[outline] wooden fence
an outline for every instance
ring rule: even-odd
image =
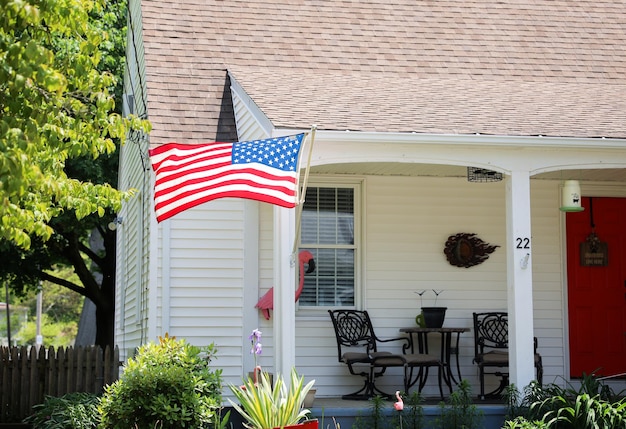
[[[105,386],[118,379],[120,366],[118,346],[112,351],[107,347],[104,351],[99,347],[55,348],[9,347],[1,346],[0,351],[0,423],[19,422],[32,413],[32,406],[43,403],[46,396],[62,396],[68,393],[79,392],[102,393]]]

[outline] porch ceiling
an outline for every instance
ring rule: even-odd
[[[311,167],[311,173],[323,175],[337,174],[358,175],[403,176],[461,177],[467,177],[467,167],[450,165],[414,163],[387,163],[373,162],[370,163],[330,164]],[[607,182],[626,182],[626,169],[584,169],[582,170],[569,170],[544,173],[533,176],[534,179],[551,180],[567,180],[572,179],[590,182],[598,181]]]

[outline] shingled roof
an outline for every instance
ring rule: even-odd
[[[517,0],[498,1],[476,0],[357,0],[226,0],[142,0],[142,7],[147,83],[148,115],[153,124],[152,142],[236,139],[229,88],[228,71],[277,128],[307,128],[316,123],[319,130],[342,130],[447,134],[484,134],[510,136],[626,137],[626,9],[623,1]]]

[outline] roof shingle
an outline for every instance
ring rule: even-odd
[[[149,117],[153,124],[152,141],[235,139],[226,70],[230,71],[276,127],[307,128],[316,123],[320,129],[457,134],[529,135],[625,138],[626,86],[626,10],[623,1],[501,1],[473,0],[461,1],[369,0],[349,1],[305,0],[248,0],[208,1],[142,0],[142,9],[147,71]]]

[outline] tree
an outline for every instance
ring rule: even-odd
[[[116,143],[121,143],[129,130],[149,131],[149,123],[134,117],[123,118],[115,105],[115,94],[121,95],[120,79],[123,62],[125,23],[125,2],[66,0],[0,0],[0,110],[0,245],[0,276],[18,292],[37,284],[40,279],[59,284],[92,300],[96,306],[97,330],[96,345],[112,345],[115,284],[115,232],[105,228],[130,193],[115,190],[117,168]],[[55,276],[52,269],[58,264],[73,266],[81,284]],[[89,237],[94,230],[102,237],[102,251],[94,251],[89,244]],[[92,263],[101,275],[101,279],[93,272]]]
[[[10,313],[15,313],[14,308],[20,308],[28,311],[28,318],[26,323],[21,322],[19,331],[13,335],[19,345],[36,343],[37,329],[38,298],[40,290],[42,294],[42,314],[40,325],[45,346],[69,346],[73,344],[76,338],[84,297],[58,284],[42,281],[41,288],[29,290],[26,295],[18,298],[13,296],[11,302],[13,306]],[[78,282],[78,278],[71,267],[55,270],[55,275],[73,282]]]

